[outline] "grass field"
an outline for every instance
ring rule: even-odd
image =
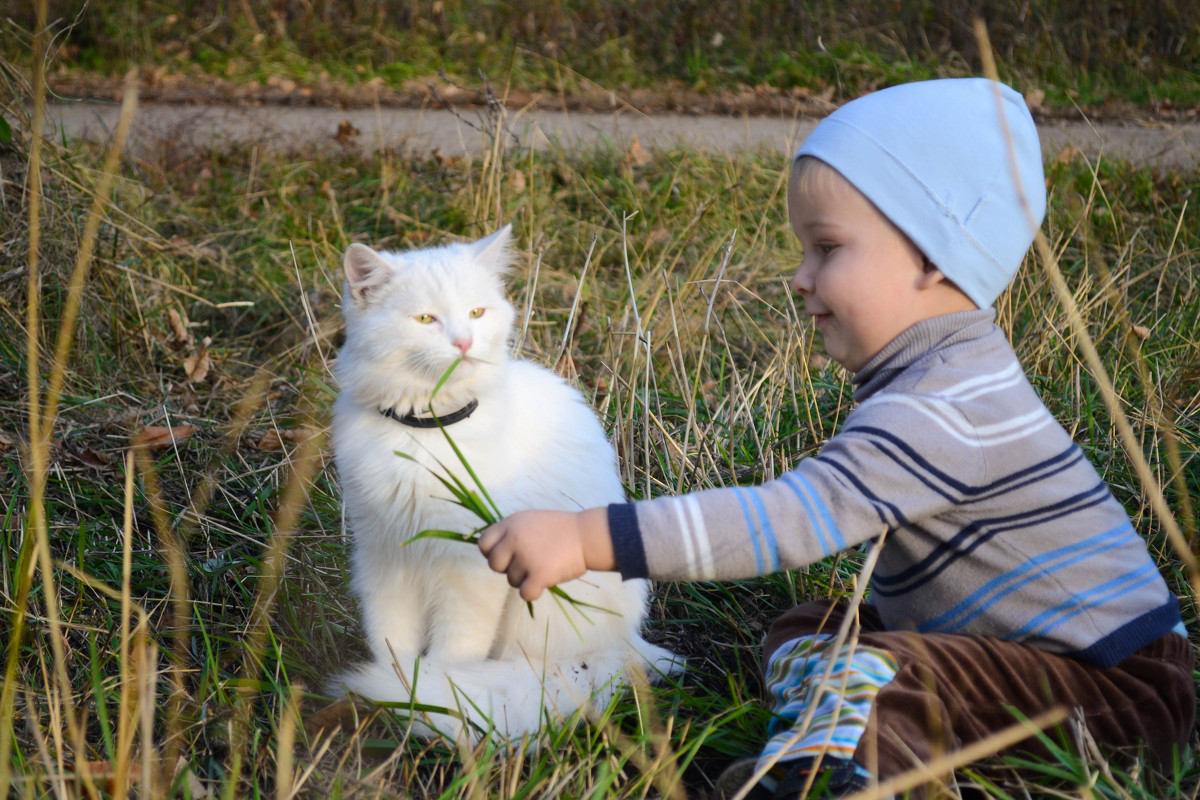
[[[820,340],[786,289],[798,252],[784,216],[783,166],[774,155],[535,151],[488,148],[480,158],[452,160],[390,151],[362,156],[339,148],[281,154],[262,148],[188,154],[171,149],[119,161],[90,146],[31,142],[21,107],[8,104],[0,115],[19,125],[0,150],[0,464],[2,639],[7,660],[0,708],[0,794],[15,797],[705,797],[721,767],[760,744],[767,715],[759,699],[757,645],[770,618],[797,600],[853,593],[861,553],[755,581],[658,586],[649,637],[690,657],[681,681],[623,698],[600,720],[566,722],[515,753],[416,743],[390,714],[365,712],[344,729],[323,728],[323,679],[365,653],[349,592],[339,490],[325,439],[339,329],[340,255],[351,241],[404,249],[476,236],[512,221],[523,252],[511,293],[523,321],[515,342],[520,355],[554,367],[580,386],[613,434],[630,494],[639,497],[762,480],[814,452],[851,409],[848,375],[822,356]],[[1196,630],[1195,505],[1200,496],[1200,234],[1191,205],[1200,174],[1157,174],[1122,163],[1088,163],[1067,157],[1047,165],[1051,191],[1046,254],[1033,255],[998,307],[1000,320],[1050,409],[1075,437],[1129,510]],[[997,757],[958,772],[993,797],[1195,798],[1200,778],[1190,765],[1168,775],[1118,767],[1068,739],[1034,785]],[[1073,328],[1072,307],[1094,343],[1103,379]],[[1069,301],[1054,290],[1061,268]]]
[[[296,0],[266,3],[243,0],[93,0],[86,4],[55,0],[49,4],[53,30],[51,82],[73,87],[78,77],[119,76],[134,66],[145,71],[147,89],[168,91],[180,81],[268,86],[289,102],[305,102],[303,90],[335,85],[398,90],[437,82],[440,71],[458,83],[475,86],[482,73],[497,89],[571,96],[648,89],[661,93],[705,95],[760,89],[809,93],[839,102],[880,86],[908,80],[977,74],[980,60],[972,23],[976,15],[986,21],[1000,76],[1024,93],[1040,95],[1047,110],[1110,112],[1130,104],[1147,111],[1185,111],[1200,103],[1200,5],[1163,0],[1131,4],[1100,0],[931,0],[897,0],[893,2],[741,0],[721,4],[691,0],[557,0],[547,1]],[[18,4],[0,20],[0,56],[26,67],[30,64],[36,4]]]

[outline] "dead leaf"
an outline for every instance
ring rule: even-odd
[[[440,148],[435,148],[431,154],[432,159],[435,161],[439,168],[448,169],[456,168],[462,161],[462,156],[449,156],[441,152]]]
[[[283,429],[273,428],[263,432],[261,436],[253,443],[255,447],[265,452],[275,452],[281,450],[285,441],[295,444],[299,444],[311,438],[315,432],[309,428]]]
[[[1072,145],[1068,145],[1061,150],[1057,157],[1058,164],[1067,165],[1074,161],[1082,155],[1082,151],[1078,148]]]
[[[6,451],[17,445],[19,440],[13,435],[0,429],[0,452]]]
[[[339,122],[336,134],[334,136],[335,140],[344,147],[352,146],[354,138],[360,135],[361,131],[354,126],[348,119],[344,119]]]
[[[213,788],[209,786],[203,781],[189,768],[187,771],[185,779],[189,788],[191,797],[197,800],[210,800],[216,796]]]
[[[809,367],[818,371],[826,368],[830,364],[830,359],[826,356],[816,352],[810,354],[809,363]]]
[[[304,726],[309,735],[314,737],[321,732],[330,732],[340,729],[347,732],[354,732],[361,724],[363,719],[372,718],[379,713],[378,708],[359,703],[346,698],[342,698],[308,716],[304,721]]]
[[[203,382],[207,376],[211,366],[211,362],[206,349],[202,349],[197,354],[190,356],[184,360],[184,367],[189,379],[193,382]]]
[[[172,331],[172,338],[170,341],[171,346],[180,349],[192,343],[193,339],[184,321],[181,316],[174,308],[168,310],[168,316]]]
[[[526,179],[524,174],[521,170],[513,169],[509,174],[509,184],[512,191],[517,192],[524,191],[527,185]]]
[[[147,425],[135,436],[132,443],[132,447],[153,450],[161,450],[172,446],[176,443],[187,439],[194,435],[198,429],[193,425],[185,423],[181,425],[169,427]]]
[[[211,342],[211,338],[207,337],[203,340],[201,348],[196,352],[184,359],[183,365],[189,380],[195,383],[203,382],[211,370],[211,360],[209,356],[208,346]]]
[[[281,450],[283,445],[283,440],[278,431],[273,429],[264,432],[254,444],[256,448],[265,452],[275,452]]]
[[[101,469],[109,465],[113,462],[113,456],[89,447],[83,450],[78,456],[79,461],[90,468]]]
[[[641,167],[652,163],[653,157],[644,149],[639,140],[638,136],[634,135],[632,139],[630,147],[627,153],[627,159],[630,165],[636,167]]]
[[[1133,325],[1132,328],[1134,334],[1139,338],[1144,341],[1149,339],[1151,335],[1151,331],[1148,327],[1140,325]]]
[[[1036,111],[1042,108],[1046,95],[1045,91],[1041,89],[1034,89],[1025,93],[1024,98],[1027,105],[1031,110]]]

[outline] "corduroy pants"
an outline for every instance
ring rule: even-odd
[[[886,631],[876,610],[865,604],[859,608],[859,644],[888,651],[900,666],[894,678],[878,692],[863,736],[855,752],[855,760],[884,780],[1007,728],[1017,721],[1010,708],[1030,718],[1058,706],[1079,710],[1092,737],[1112,755],[1141,746],[1168,770],[1175,755],[1185,753],[1195,717],[1196,694],[1193,679],[1193,650],[1187,639],[1174,633],[1164,636],[1111,668],[1103,669],[1025,645],[977,636]],[[821,601],[796,606],[771,625],[764,646],[764,665],[780,646],[800,637],[821,634],[836,635],[847,608],[845,604]],[[1011,752],[1046,753],[1038,741],[1033,737],[1012,748]]]

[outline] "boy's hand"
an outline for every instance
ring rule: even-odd
[[[529,601],[536,600],[546,588],[580,577],[588,570],[612,570],[616,568],[615,557],[609,532],[606,508],[595,508],[580,512],[542,511],[521,511],[503,519],[484,530],[477,544],[493,570],[505,573],[511,586],[519,589],[522,599]]]

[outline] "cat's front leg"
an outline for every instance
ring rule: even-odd
[[[427,624],[425,606],[422,599],[426,595],[424,576],[407,566],[391,564],[387,569],[365,568],[359,570],[355,581],[368,642],[376,659],[385,663],[391,661],[392,653],[419,654],[427,651],[426,632]]]
[[[428,629],[428,653],[449,662],[477,661],[487,659],[492,652],[501,624],[506,603],[511,590],[504,577],[492,572],[480,558],[478,563],[458,563],[454,569],[447,569],[431,593],[432,604],[430,622]],[[522,602],[517,610],[522,614],[527,613]]]

